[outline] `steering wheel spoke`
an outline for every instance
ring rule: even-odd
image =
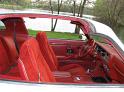
[[[84,46],[80,48],[79,53],[79,57],[84,57],[88,55],[89,54],[93,53],[93,52],[95,48],[95,41],[93,39],[89,39],[86,44],[85,46],[84,44]]]

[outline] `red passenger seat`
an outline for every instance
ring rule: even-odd
[[[51,70],[52,71],[64,71],[69,72],[73,75],[84,75],[85,73],[85,71],[80,65],[76,64],[71,64],[59,67],[57,59],[51,46],[49,45],[47,37],[45,32],[39,32],[36,37],[36,39],[37,39],[39,43],[40,49],[45,59]]]
[[[21,73],[21,75],[23,79],[24,80],[38,82],[55,82],[55,80],[52,74],[52,73],[49,68],[47,64],[40,51],[39,45],[37,41],[38,40],[33,39],[35,38],[30,38],[32,39],[27,39],[29,40],[25,41],[20,50],[20,53],[18,61],[18,65]]]

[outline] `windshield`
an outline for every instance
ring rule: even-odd
[[[106,44],[111,44],[106,40],[108,39],[104,39],[106,38],[99,36],[101,35],[91,35],[91,36],[95,41]]]

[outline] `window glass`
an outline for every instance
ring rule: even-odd
[[[6,29],[6,28],[3,22],[0,20],[0,30]]]
[[[91,35],[92,38],[97,42],[105,43],[106,44],[110,44],[110,42],[105,38],[99,35]]]

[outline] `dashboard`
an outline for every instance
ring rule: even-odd
[[[97,44],[96,43],[96,48],[95,49],[97,53],[103,60],[108,61],[109,61],[109,57],[110,57],[109,53],[100,46]]]

